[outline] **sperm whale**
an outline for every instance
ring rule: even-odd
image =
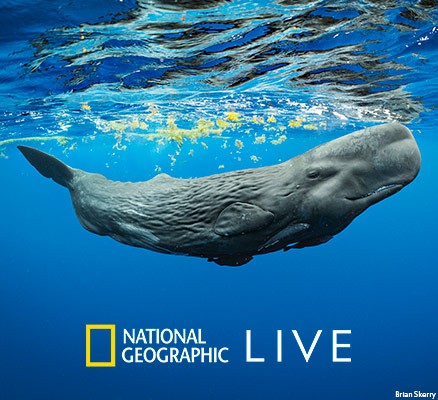
[[[145,182],[120,182],[110,180],[99,174],[90,173],[69,167],[57,159],[39,150],[24,146],[18,147],[27,160],[43,175],[68,189],[78,218],[84,228],[96,234],[110,237],[122,243],[163,253],[202,257],[221,265],[239,266],[248,263],[255,255],[322,244],[344,229],[360,214],[372,205],[394,194],[414,180],[420,170],[421,158],[417,144],[410,130],[397,122],[360,130],[323,144],[280,164],[264,167],[235,171],[192,179],[182,179],[160,174]]]

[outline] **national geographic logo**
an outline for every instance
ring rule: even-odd
[[[119,352],[121,360],[126,364],[155,363],[228,363],[226,352],[230,350],[226,347],[214,347],[208,346],[201,329],[149,329],[123,329],[123,346]],[[112,324],[87,324],[86,329],[86,367],[116,367],[116,326]],[[107,357],[109,348],[109,360],[95,359],[99,357]],[[101,332],[107,333],[106,337],[102,337]],[[92,351],[98,347],[100,351]]]

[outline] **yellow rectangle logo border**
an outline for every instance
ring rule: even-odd
[[[115,332],[116,326],[115,324],[86,324],[86,367],[115,367],[116,363],[116,336]],[[110,361],[106,362],[95,362],[91,361],[91,330],[110,330],[111,342],[111,354]]]

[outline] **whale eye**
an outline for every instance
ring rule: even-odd
[[[314,170],[310,170],[307,174],[307,177],[310,179],[315,179],[319,177],[320,175],[320,171],[316,169],[312,169]]]

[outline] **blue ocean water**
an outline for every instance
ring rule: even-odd
[[[438,194],[436,179],[438,144],[435,134],[438,54],[436,1],[309,1],[273,0],[247,1],[123,0],[57,1],[0,0],[0,174],[1,190],[0,345],[0,399],[320,399],[393,399],[396,391],[437,392],[438,273],[435,252]],[[126,181],[148,180],[160,172],[184,178],[275,164],[332,139],[365,127],[396,120],[411,128],[422,153],[422,168],[416,180],[401,192],[372,207],[325,245],[264,255],[239,268],[221,267],[197,258],[164,255],[126,246],[83,230],[76,218],[68,192],[37,173],[15,148],[23,143],[49,152],[74,167]],[[229,348],[227,364],[124,364],[118,351],[116,368],[86,368],[85,363],[85,324],[116,324],[118,349],[122,347],[123,329],[158,328],[201,329],[209,345]],[[331,330],[351,330],[350,347],[339,353],[352,358],[352,363],[333,363]],[[309,362],[304,361],[291,330],[298,330],[307,349],[318,329],[323,331]],[[245,362],[245,331],[252,330],[254,356],[266,358],[264,363]],[[283,329],[283,363],[276,362],[276,334]]]

